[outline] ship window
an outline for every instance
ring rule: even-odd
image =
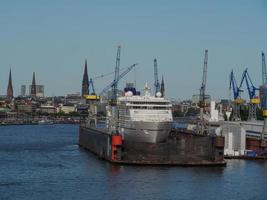
[[[129,103],[136,104],[143,104],[156,105],[167,105],[170,103],[166,102],[149,102],[146,101],[142,102],[131,102]]]

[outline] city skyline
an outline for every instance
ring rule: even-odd
[[[214,98],[228,98],[229,75],[232,68],[239,81],[243,70],[247,67],[256,87],[261,83],[261,51],[267,52],[267,38],[266,34],[267,4],[263,1],[227,1],[215,3],[207,0],[201,2],[195,1],[167,1],[163,5],[163,1],[153,1],[153,3],[138,1],[126,3],[120,0],[111,2],[103,1],[80,1],[76,3],[70,1],[46,2],[25,1],[0,2],[0,22],[1,30],[0,37],[4,39],[0,51],[0,94],[5,95],[8,82],[9,69],[12,68],[12,76],[14,96],[19,95],[21,85],[30,85],[32,72],[35,71],[37,84],[45,85],[47,96],[65,95],[69,93],[81,92],[82,78],[84,67],[84,60],[87,59],[89,78],[115,71],[116,46],[122,44],[121,67],[126,67],[135,63],[139,64],[136,70],[137,87],[142,88],[147,80],[150,87],[153,88],[153,60],[157,57],[159,70],[159,77],[164,76],[166,96],[172,98],[189,99],[194,94],[198,94],[200,88],[205,49],[209,49],[207,92]],[[95,80],[95,86],[98,93],[112,81],[113,77]],[[132,72],[121,81],[120,88],[124,86],[126,82],[134,82],[134,72]]]

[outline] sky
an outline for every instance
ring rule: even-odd
[[[81,91],[81,85],[85,59],[88,59],[88,68],[89,78],[115,71],[116,47],[121,44],[121,68],[137,63],[136,70],[129,73],[120,83],[120,89],[124,86],[126,82],[137,82],[137,88],[143,88],[146,82],[153,88],[154,77],[153,70],[153,59],[158,58],[159,78],[163,75],[165,80],[166,95],[170,98],[177,99],[190,99],[193,94],[198,94],[201,83],[205,49],[209,50],[207,85],[207,93],[211,95],[213,99],[228,98],[229,94],[229,74],[233,68],[237,79],[240,80],[243,71],[246,67],[256,87],[261,83],[261,51],[267,52],[267,2],[263,0],[226,0],[222,1],[216,0],[137,0],[133,1],[117,0],[19,0],[1,0],[0,8],[0,94],[5,95],[7,86],[9,69],[12,69],[13,86],[15,95],[19,95],[21,84],[31,85],[32,73],[36,72],[36,83],[45,85],[45,96],[64,95]],[[98,93],[114,79],[112,75],[93,81]]]

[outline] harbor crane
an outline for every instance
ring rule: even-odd
[[[154,62],[154,81],[155,95],[156,96],[159,91],[160,93],[160,85],[158,77],[158,69],[157,64],[157,60],[155,57]]]
[[[248,69],[245,69],[245,71],[243,73],[240,85],[239,89],[240,88],[241,88],[245,80],[250,100],[249,107],[249,113],[248,120],[256,120],[256,110],[259,104],[260,104],[260,100],[258,96],[256,96],[256,91],[260,89],[258,88],[256,88],[253,84],[249,74],[248,73]]]
[[[199,106],[201,111],[200,116],[201,120],[203,120],[204,110],[204,109],[206,106],[205,97],[206,97],[205,93],[206,89],[207,71],[208,54],[208,50],[205,50],[204,66],[203,69],[202,84],[200,89]]]
[[[93,80],[91,77],[89,80],[89,86],[91,86],[92,92],[91,94],[94,95],[96,95],[94,84]]]
[[[93,92],[88,95],[85,95],[85,98],[89,100],[99,100],[99,96],[96,93],[95,86],[94,88],[94,83],[96,80],[104,78],[108,76],[116,74],[115,73],[115,71],[111,72],[104,74],[99,75],[89,79],[89,87],[91,87],[91,90],[89,90]],[[124,68],[120,68],[123,70],[129,68],[127,67],[122,67]]]
[[[205,97],[206,99],[206,93],[205,95],[206,90],[207,72],[208,54],[208,50],[205,50],[204,65],[203,69],[202,84],[200,90],[199,102],[200,112],[200,122],[199,133],[203,135],[203,134],[207,133],[207,127],[204,118],[204,110],[206,106]]]
[[[262,83],[263,85],[267,83],[267,75],[266,68],[265,55],[263,51],[262,53]]]
[[[267,132],[267,96],[266,92],[267,88],[267,75],[266,68],[265,55],[263,51],[262,53],[262,80],[263,84],[260,88],[260,98],[261,103],[262,113],[264,120],[263,130],[261,136],[261,145],[264,149],[266,147],[265,136]]]
[[[117,51],[116,62],[115,71],[115,75],[114,80],[112,86],[112,90],[111,105],[116,105],[117,100],[118,88],[119,77],[120,75],[119,76],[120,70],[120,58],[121,46],[118,46]]]
[[[118,82],[127,74],[135,67],[139,64],[136,64],[138,63],[134,64],[130,66],[118,76],[117,80],[114,80],[100,92],[100,96],[101,96],[105,93],[111,88],[114,88],[114,85],[118,85]],[[116,102],[112,102],[110,103],[115,103],[116,105]],[[113,100],[115,99],[111,99],[111,101]]]
[[[262,53],[262,81],[262,85],[260,87],[260,100],[261,108],[262,108],[264,112],[263,113],[263,117],[266,118],[267,118],[266,102],[265,102],[264,98],[264,94],[266,90],[267,84],[267,72],[266,68],[265,55],[263,51]]]
[[[230,81],[229,90],[230,92],[232,88],[234,100],[233,103],[233,109],[232,120],[235,121],[240,121],[241,119],[240,110],[241,106],[244,102],[245,101],[241,98],[240,93],[243,92],[238,86],[235,78],[233,70],[232,70],[230,74]]]
[[[95,100],[93,101],[98,100],[99,100],[99,95],[98,97],[95,91],[94,83],[92,78],[90,78],[89,81],[89,87],[91,87],[91,90],[88,91],[93,91],[87,95],[84,95],[84,98],[87,100]]]

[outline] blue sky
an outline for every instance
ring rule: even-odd
[[[229,74],[232,68],[239,80],[243,70],[248,67],[250,74],[256,85],[261,84],[261,51],[267,52],[267,3],[263,0],[226,0],[222,1],[210,0],[194,1],[159,0],[147,1],[137,0],[133,1],[117,0],[80,0],[76,1],[66,0],[39,0],[12,1],[4,0],[0,2],[0,94],[5,94],[7,85],[9,67],[12,66],[14,94],[19,94],[21,84],[31,84],[32,71],[36,71],[37,84],[44,84],[46,95],[64,95],[68,93],[80,92],[85,57],[88,61],[89,76],[93,77],[108,72],[114,71],[117,45],[121,45],[121,67],[129,66],[134,63],[139,63],[136,73],[138,88],[142,87],[146,81],[153,87],[153,59],[158,58],[159,75],[164,75],[168,97],[184,99],[191,98],[192,94],[199,92],[201,82],[204,54],[205,49],[209,49],[207,91],[215,99],[228,97]],[[95,81],[96,90],[101,91],[114,77],[107,77]],[[134,82],[134,73],[130,73],[121,82],[121,87],[127,82]]]

